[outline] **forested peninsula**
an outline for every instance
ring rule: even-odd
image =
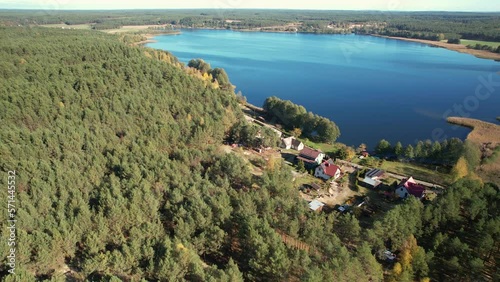
[[[0,244],[1,257],[0,274],[5,281],[326,281],[496,281],[500,279],[498,270],[500,227],[499,214],[500,192],[498,186],[473,177],[461,178],[444,190],[434,202],[421,201],[413,197],[395,202],[393,208],[369,220],[362,218],[360,210],[345,214],[311,212],[307,202],[301,199],[290,168],[280,159],[267,158],[253,163],[222,145],[230,135],[257,137],[246,121],[228,77],[220,70],[200,71],[198,60],[188,68],[167,52],[131,45],[127,37],[90,30],[73,30],[18,26],[0,28],[0,104],[0,153],[1,187],[14,187],[16,228],[14,245]],[[11,236],[8,221],[2,218],[0,232],[3,239]],[[15,274],[11,273],[7,258],[13,247],[15,255]],[[9,171],[15,172],[14,185],[7,176]],[[251,168],[260,167],[259,174]]]

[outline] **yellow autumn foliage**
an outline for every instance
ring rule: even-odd
[[[182,251],[187,250],[185,246],[181,243],[179,243],[176,245],[178,251],[179,250],[184,250]]]
[[[276,160],[274,158],[270,157],[267,162],[266,167],[268,170],[273,171],[276,167]]]
[[[216,79],[212,84],[212,88],[214,89],[218,89],[220,87],[218,82],[217,81]]]
[[[407,240],[403,244],[400,256],[400,260],[403,269],[407,270],[412,268],[413,255],[418,251],[418,246],[416,238],[412,235],[410,235]]]
[[[398,261],[394,266],[392,271],[395,276],[397,276],[401,275],[401,274],[403,270],[402,266]]]
[[[468,167],[466,159],[464,157],[460,157],[456,164],[455,165],[452,170],[452,174],[456,180],[457,180],[464,177],[468,175]]]

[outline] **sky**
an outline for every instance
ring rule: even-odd
[[[277,9],[311,9],[334,10],[363,10],[406,11],[475,11],[496,12],[500,11],[500,0],[494,0],[385,0],[290,0],[286,1],[266,0],[182,0],[178,1],[168,0],[0,0],[0,9],[52,9],[56,10],[77,9],[175,9],[189,8],[231,9],[254,8]]]

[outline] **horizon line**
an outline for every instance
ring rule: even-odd
[[[137,11],[154,10],[162,11],[183,10],[258,10],[291,11],[322,11],[326,12],[330,11],[359,12],[404,12],[415,13],[419,12],[444,13],[500,13],[500,10],[496,11],[476,11],[454,10],[387,10],[365,9],[367,10],[359,9],[313,9],[303,8],[299,9],[295,8],[143,8],[139,9],[135,8],[88,8],[81,9],[75,8],[60,9],[46,8],[0,8],[0,10],[13,10],[36,11],[44,11],[48,10],[59,11],[128,11],[133,10]]]

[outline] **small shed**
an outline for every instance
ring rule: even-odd
[[[310,186],[315,190],[317,190],[315,191],[321,190],[321,186],[320,185],[316,183],[312,183]]]
[[[370,156],[370,154],[366,151],[362,151],[359,156],[360,159],[366,158]]]
[[[321,211],[323,207],[325,204],[317,200],[314,200],[309,203],[309,208],[314,211],[318,211],[317,212]]]
[[[381,182],[375,179],[369,178],[370,177],[365,177],[362,182],[366,184],[370,187],[371,187],[375,188],[381,184]]]
[[[383,177],[385,173],[385,171],[378,169],[372,169],[368,171],[365,176],[366,178],[375,179],[373,180],[378,179]]]

